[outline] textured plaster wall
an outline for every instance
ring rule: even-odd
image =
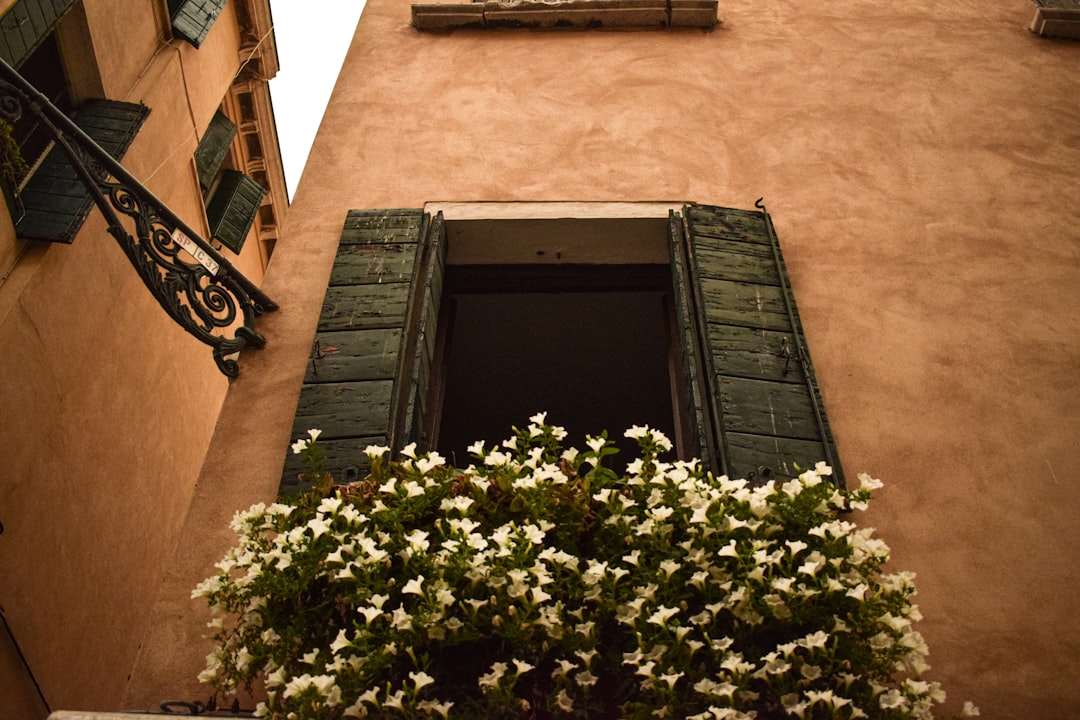
[[[284,307],[261,322],[270,346],[243,358],[244,375],[231,389],[183,536],[202,539],[181,552],[159,598],[155,627],[134,679],[128,705],[137,707],[201,669],[201,613],[185,597],[231,540],[223,528],[235,508],[274,497],[302,375],[341,225],[349,208],[414,207],[433,200],[692,200],[748,208],[763,195],[776,223],[843,461],[850,475],[865,469],[888,483],[863,523],[875,526],[894,549],[894,568],[916,570],[933,677],[946,683],[952,711],[971,698],[988,718],[1070,718],[1080,679],[1080,624],[1076,594],[1080,492],[1072,475],[1079,464],[1080,362],[1080,44],[1037,39],[1025,29],[1034,9],[1028,2],[901,1],[722,2],[724,25],[713,32],[468,32],[421,36],[408,27],[409,5],[399,0],[369,0],[291,210],[287,238],[269,266],[266,288]]]
[[[212,361],[210,350],[175,324],[152,297],[94,210],[72,246],[16,243],[6,211],[0,221],[0,247],[9,249],[0,276],[0,516],[6,530],[0,537],[0,603],[52,708],[113,709],[119,707],[164,568],[173,551],[228,383]],[[231,83],[239,63],[236,15],[227,8],[196,57],[194,47],[162,41],[164,4],[153,0],[84,0],[101,82],[110,98],[145,103],[152,111],[124,160],[125,167],[196,227],[203,224],[199,190],[191,159],[201,132]],[[5,634],[0,645],[0,717],[16,720],[40,716],[36,696]]]

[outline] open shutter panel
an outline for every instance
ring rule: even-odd
[[[681,413],[681,424],[677,429],[682,444],[690,455],[701,458],[714,471],[721,469],[715,459],[718,453],[708,405],[709,401],[705,358],[699,330],[698,314],[695,310],[693,275],[686,228],[683,217],[673,211],[669,214],[669,249],[676,320],[674,344],[681,349],[681,366],[676,391],[679,396],[675,402]]]
[[[215,114],[201,140],[195,154],[195,159],[200,183],[203,188],[209,188],[217,174],[225,158],[228,154],[232,141],[238,130],[236,125],[223,113],[219,109]]]
[[[715,467],[731,476],[761,479],[767,475],[791,477],[823,460],[834,466],[836,482],[844,481],[776,236],[767,213],[691,204],[685,208],[686,251],[693,277],[693,301],[699,318],[699,340],[704,357],[712,441],[718,449]]]
[[[91,209],[93,202],[65,153],[55,146],[44,159],[19,195],[25,212],[17,224],[17,234],[22,238],[71,243]],[[149,112],[145,105],[105,100],[88,101],[74,117],[75,123],[115,159],[120,160],[134,139]]]
[[[429,389],[432,380],[438,323],[444,282],[447,246],[443,218],[441,211],[432,219],[420,255],[420,269],[414,290],[405,341],[412,344],[404,358],[411,358],[411,366],[402,365],[399,377],[408,378],[410,383],[401,382],[398,403],[405,411],[397,415],[399,424],[393,437],[401,439],[394,444],[396,448],[415,441],[425,450],[431,446],[424,432],[429,427],[428,418]]]
[[[402,394],[398,379],[403,376],[403,358],[410,351],[402,343],[409,320],[410,300],[420,282],[418,256],[428,221],[422,209],[391,209],[348,212],[325,298],[294,424],[292,440],[305,436],[308,429],[321,429],[320,442],[326,443],[327,469],[340,484],[365,477],[369,468],[364,448],[371,444],[393,445],[395,427],[405,423],[395,416],[395,398]],[[288,452],[280,492],[283,496],[307,489],[296,478],[304,469],[299,456]]]
[[[0,57],[17,70],[55,27],[60,18],[74,5],[75,0],[19,0],[0,19]]]
[[[215,238],[232,251],[239,254],[257,214],[262,199],[267,192],[256,181],[241,172],[229,169],[222,172],[220,181],[208,203],[206,210],[211,237]]]
[[[225,5],[226,0],[169,0],[169,8],[174,36],[184,39],[197,48],[202,44]]]

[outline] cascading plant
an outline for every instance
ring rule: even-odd
[[[912,623],[919,619],[911,573],[884,573],[889,548],[871,532],[841,518],[841,511],[864,508],[880,482],[861,474],[859,488],[844,492],[830,483],[830,469],[821,464],[793,479],[756,485],[703,472],[698,461],[661,461],[672,444],[659,431],[637,426],[625,432],[639,444],[640,454],[619,475],[604,464],[616,451],[605,435],[587,438],[588,450],[564,449],[565,431],[538,415],[499,446],[472,445],[475,465],[455,470],[436,453],[418,454],[409,446],[393,461],[386,447],[368,447],[372,470],[365,481],[334,487],[321,468],[322,449],[315,429],[292,447],[308,461],[315,489],[292,504],[255,505],[232,520],[239,541],[194,592],[213,608],[214,649],[200,678],[228,694],[261,678],[267,694],[256,715],[278,718],[685,718],[696,720],[759,718],[929,718],[945,695],[937,683],[923,680],[927,647]],[[964,715],[979,713],[967,702]]]

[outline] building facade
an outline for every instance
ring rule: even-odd
[[[875,527],[892,548],[894,568],[916,571],[933,677],[950,691],[945,716],[970,698],[987,718],[1070,718],[1079,675],[1074,661],[1080,638],[1075,585],[1079,491],[1067,474],[1080,460],[1074,437],[1080,411],[1078,242],[1080,46],[1031,34],[1029,3],[931,2],[784,3],[722,2],[717,28],[681,27],[674,10],[693,10],[694,25],[702,24],[699,6],[606,3],[633,16],[573,16],[577,3],[558,7],[418,8],[396,0],[368,0],[290,212],[286,243],[276,249],[262,286],[281,308],[258,321],[268,346],[241,355],[242,376],[225,391],[217,421],[183,449],[199,480],[169,501],[170,532],[179,541],[155,588],[117,587],[68,605],[82,613],[120,598],[149,612],[121,706],[138,711],[209,694],[194,681],[206,653],[204,613],[188,596],[230,544],[229,520],[237,509],[278,496],[290,443],[309,420],[335,424],[333,442],[416,437],[433,445],[460,422],[445,413],[477,402],[485,384],[465,384],[464,400],[453,398],[439,321],[446,299],[464,309],[463,285],[557,282],[546,271],[576,264],[581,285],[620,265],[622,286],[653,283],[639,266],[672,266],[672,211],[686,221],[705,205],[736,209],[723,217],[752,217],[780,240],[787,274],[839,460],[850,475],[866,471],[886,481],[872,509],[857,521]],[[657,345],[682,449],[695,447],[686,358],[696,343],[682,344],[630,302],[595,314],[633,316],[627,356]],[[497,370],[524,388],[544,376],[520,357]],[[569,328],[602,303],[592,300],[552,313]],[[344,286],[353,300],[346,329],[328,327]],[[348,283],[338,280],[350,257],[382,257]],[[139,462],[149,441],[98,450]],[[780,344],[772,358],[779,371],[807,359]],[[750,232],[725,219],[718,240],[745,243]],[[80,512],[121,513],[87,490]],[[599,362],[619,375],[626,365],[585,353],[579,370]],[[318,404],[350,389],[340,409],[319,416]],[[475,326],[495,328],[496,309],[480,308]],[[148,475],[147,468],[125,466],[117,483]],[[189,403],[198,389],[187,382],[169,387]],[[568,31],[506,27],[537,24],[585,26]],[[320,334],[357,331],[353,347]],[[126,617],[115,605],[101,615],[120,628]],[[704,397],[717,420],[729,398]],[[621,32],[597,28],[636,24],[656,29]],[[334,376],[345,366],[364,368],[348,380]],[[670,275],[657,292],[680,295]],[[475,280],[496,265],[509,275]],[[107,703],[65,696],[69,706]],[[728,253],[718,273],[738,265]],[[755,206],[763,196],[772,224]],[[369,412],[377,425],[356,423]],[[340,472],[363,472],[347,461]]]
[[[23,102],[21,116],[3,129],[5,206],[0,216],[0,443],[5,448],[0,471],[0,598],[6,627],[0,633],[0,715],[9,718],[44,718],[47,708],[115,709],[121,706],[164,570],[169,566],[228,384],[210,349],[172,318],[146,282],[168,289],[166,270],[149,263],[145,283],[129,255],[151,262],[132,245],[119,244],[46,123]],[[190,232],[210,241],[210,249],[258,286],[271,257],[288,204],[267,83],[278,63],[267,0],[6,0],[0,3],[0,55],[184,223]],[[187,240],[194,256],[158,236],[165,257],[194,268],[199,250]],[[132,217],[116,212],[128,233],[139,235]],[[174,224],[153,225],[168,234]]]
[[[444,216],[449,264],[462,223],[508,219],[519,223],[493,245],[559,252],[522,229],[529,219],[633,218],[639,209],[663,227],[669,211],[691,201],[752,211],[763,196],[779,238],[840,459],[849,476],[866,470],[887,483],[862,523],[875,526],[893,549],[895,567],[916,571],[933,676],[948,688],[952,712],[969,698],[992,718],[1066,718],[1078,679],[1073,658],[1080,635],[1072,583],[1078,548],[1074,527],[1079,497],[1067,471],[1079,461],[1073,436],[1080,408],[1076,309],[1079,175],[1080,47],[1030,33],[1031,4],[931,3],[721,3],[715,30],[669,28],[636,32],[463,29],[440,33],[418,32],[407,3],[369,0],[291,209],[289,247],[278,253],[265,281],[269,292],[288,301],[264,322],[269,347],[244,356],[244,380],[231,388],[200,484],[216,494],[190,513],[185,538],[204,537],[209,549],[174,569],[163,587],[157,636],[146,644],[138,708],[165,692],[148,680],[151,670],[172,683],[198,670],[200,651],[185,661],[170,651],[179,639],[196,646],[200,630],[184,594],[230,541],[224,526],[237,506],[275,497],[306,375],[334,365],[333,354],[312,349],[349,213],[402,207]]]

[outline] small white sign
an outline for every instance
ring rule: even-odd
[[[174,242],[190,254],[194,259],[211,273],[211,275],[216,276],[220,269],[220,265],[202,249],[198,247],[195,243],[178,228],[172,232],[171,237]]]

